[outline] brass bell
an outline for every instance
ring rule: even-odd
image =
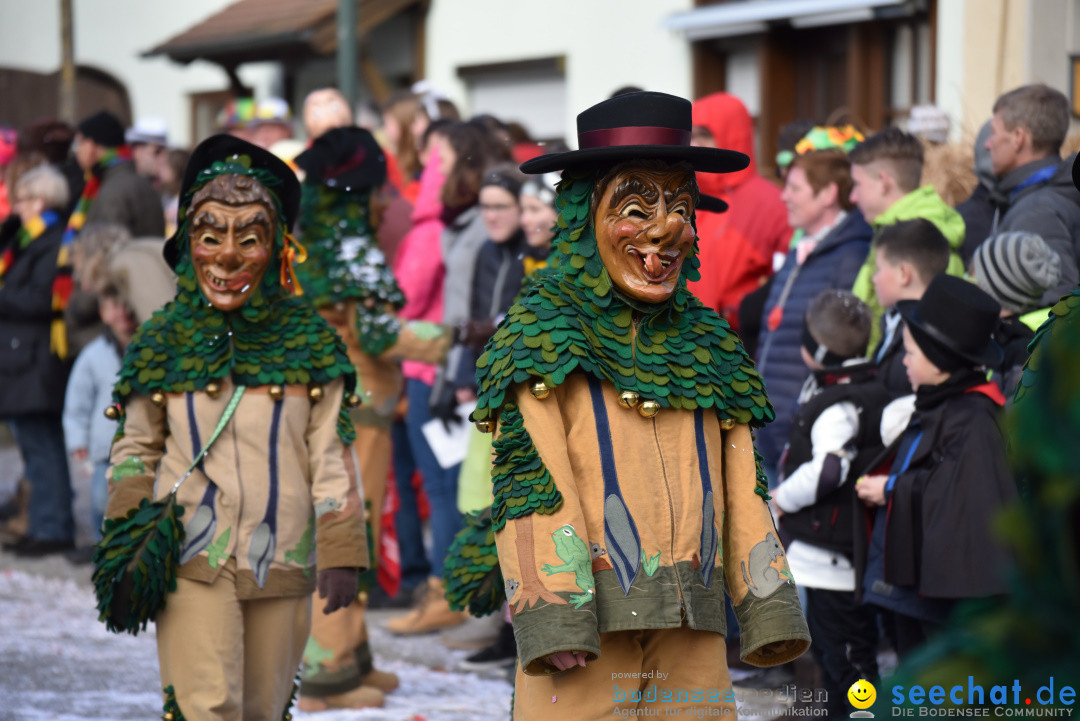
[[[314,385],[308,388],[308,392],[309,398],[314,402],[318,402],[323,399],[325,394],[322,386]]]
[[[206,393],[212,398],[216,398],[220,395],[221,391],[221,385],[216,382],[211,382],[207,384],[205,389]]]
[[[361,400],[360,396],[355,393],[351,393],[346,396],[345,402],[348,408],[355,408],[361,404]]]
[[[723,418],[720,422],[720,426],[722,430],[727,431],[733,429],[735,425],[735,421],[730,418]]]
[[[165,406],[166,400],[165,394],[160,391],[154,391],[150,396],[150,401],[156,406],[160,408]]]
[[[170,711],[171,712],[166,712],[162,717],[163,721],[173,721],[174,717],[173,713]]]
[[[625,391],[620,393],[618,401],[621,406],[627,409],[631,409],[637,405],[639,401],[639,398],[638,394],[632,391]]]
[[[475,423],[477,430],[483,433],[490,433],[494,432],[496,425],[494,421],[488,420],[483,420],[477,421]]]
[[[282,386],[277,384],[269,386],[268,392],[269,396],[275,401],[280,401],[284,396],[284,390]]]
[[[641,403],[638,407],[638,411],[641,416],[647,418],[651,418],[657,415],[660,410],[660,404],[657,402],[652,400],[648,400]]]
[[[552,388],[548,386],[542,381],[538,381],[531,386],[530,391],[533,396],[539,400],[543,400],[550,396]]]
[[[115,404],[110,405],[104,409],[104,414],[107,419],[114,421],[118,420],[120,418],[121,414],[119,407]]]

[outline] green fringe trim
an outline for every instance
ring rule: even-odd
[[[491,511],[493,532],[501,530],[508,519],[521,518],[533,513],[552,514],[561,507],[563,498],[543,463],[525,426],[520,410],[515,405],[507,405],[502,412],[499,433],[493,444],[494,460],[492,473],[494,498]]]
[[[177,702],[174,688],[171,684],[163,689],[164,697],[163,713],[162,717],[163,721],[185,721],[185,717],[181,711]]]
[[[152,502],[145,498],[124,517],[104,520],[103,536],[93,555],[94,572],[92,576],[100,619],[110,632],[139,634],[165,605],[167,595],[176,589],[176,569],[186,530],[180,520],[185,508],[177,503],[172,494],[166,500]]]
[[[449,549],[443,572],[446,587],[445,596],[453,610],[468,610],[474,616],[484,616],[500,610],[505,599],[504,584],[497,553],[491,509],[487,508],[480,512],[465,515],[465,525],[456,535]]]
[[[121,406],[132,393],[146,396],[155,391],[182,392],[203,390],[210,382],[230,377],[236,384],[251,387],[274,384],[324,384],[340,377],[345,379],[346,395],[355,387],[356,375],[341,339],[307,301],[282,293],[274,267],[268,269],[259,288],[241,309],[225,313],[208,304],[202,294],[189,259],[185,253],[178,264],[178,296],[139,328],[126,352],[112,398]],[[350,443],[351,423],[344,409],[337,426],[343,442]]]
[[[755,488],[754,492],[761,497],[764,501],[768,501],[772,498],[768,491],[768,479],[763,469],[763,465],[764,459],[755,447],[754,451],[755,459],[755,469],[756,473]]]
[[[600,259],[591,222],[590,199],[595,178],[593,172],[566,171],[559,186],[557,250],[551,270],[537,278],[526,296],[511,308],[476,365],[480,396],[473,420],[492,420],[498,416],[511,385],[539,380],[554,388],[577,370],[614,384],[618,392],[635,391],[642,400],[654,400],[664,407],[689,409],[714,407],[722,417],[759,427],[775,417],[761,379],[737,336],[722,319],[688,291],[685,281],[698,278],[696,251],[684,265],[676,291],[668,302],[652,306],[635,303],[617,293]]]

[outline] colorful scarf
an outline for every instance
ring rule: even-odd
[[[17,234],[16,240],[0,256],[0,286],[6,273],[12,266],[21,254],[32,242],[38,238],[50,227],[56,223],[59,218],[58,214],[51,210],[46,210],[40,215],[34,217],[23,223]]]
[[[126,145],[115,148],[110,148],[92,169],[85,174],[86,183],[67,224],[60,247],[57,273],[53,283],[52,300],[53,316],[50,348],[60,359],[65,359],[68,351],[63,315],[73,289],[72,268],[70,257],[71,246],[78,233],[85,224],[87,215],[91,206],[98,194],[103,176],[108,169],[122,162],[129,161],[132,157],[130,148]]]

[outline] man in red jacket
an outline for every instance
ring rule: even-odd
[[[791,233],[779,188],[756,173],[753,121],[743,103],[733,95],[721,92],[706,96],[695,102],[692,109],[692,144],[698,146],[730,148],[750,156],[750,164],[744,171],[722,174],[697,173],[697,182],[702,193],[722,198],[731,207],[725,214],[697,211],[697,230],[700,241],[701,280],[689,284],[693,293],[724,317],[734,328],[738,329],[738,307],[744,296],[759,287],[773,272],[773,255],[787,252]]]

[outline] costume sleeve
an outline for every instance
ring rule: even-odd
[[[364,507],[356,455],[353,447],[344,445],[338,433],[338,418],[344,392],[344,380],[338,379],[325,387],[325,396],[322,401],[312,404],[307,433],[309,468],[316,521],[316,561],[318,569],[341,567],[352,568],[367,568],[369,558],[364,520]]]
[[[529,675],[546,675],[558,672],[544,658],[558,651],[582,651],[590,662],[599,656],[600,644],[591,558],[586,542],[580,538],[585,526],[565,441],[567,430],[558,404],[559,388],[543,401],[534,399],[524,386],[517,387],[514,399],[521,407],[503,411],[495,442],[495,463],[493,473],[496,497],[493,512],[499,561],[505,582],[522,670]],[[544,455],[542,460],[531,438],[544,438]],[[561,503],[545,503],[545,497],[557,492],[561,494]]]
[[[76,358],[70,375],[65,393],[62,419],[66,449],[70,453],[79,449],[89,449],[89,441],[91,422],[96,396],[90,356],[85,351]],[[100,413],[105,409],[96,409]]]
[[[395,343],[380,356],[400,360],[408,360],[437,365],[444,361],[452,343],[453,335],[449,326],[423,321],[405,321]]]
[[[852,402],[841,402],[826,408],[817,419],[811,429],[812,458],[795,469],[772,493],[777,504],[785,513],[793,513],[813,504],[839,487],[845,482],[857,450],[850,446],[859,429],[858,411]]]
[[[157,467],[163,454],[167,429],[165,408],[156,406],[146,396],[132,394],[125,403],[123,429],[114,440],[110,454],[111,467],[108,472],[108,501],[105,513],[106,518],[122,517],[131,509],[137,507],[142,499],[153,499]]]
[[[810,636],[793,581],[770,511],[763,497],[756,492],[757,470],[752,436],[748,425],[738,424],[723,433],[723,551],[726,582],[741,630],[741,659],[757,666],[772,666],[785,663],[801,655],[809,646]]]

